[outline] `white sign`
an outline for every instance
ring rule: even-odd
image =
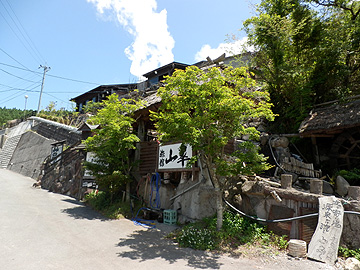
[[[308,251],[308,257],[316,260],[330,264],[334,264],[337,259],[338,249],[343,227],[343,221],[344,209],[342,205],[341,201],[333,196],[328,197],[323,197],[319,198],[319,213],[318,224],[316,229],[309,244]]]
[[[186,148],[182,155],[180,155],[180,149],[181,143],[177,143],[179,144],[164,145],[160,145],[159,147],[158,164],[158,169],[183,169],[187,168],[187,164],[189,160],[192,156],[192,150],[191,146],[185,144]]]
[[[51,159],[56,159],[54,158],[58,157],[57,159],[52,161],[52,163],[55,163],[59,161],[60,159],[60,155],[63,151],[63,144],[61,143],[56,143],[58,144],[53,144],[51,148]]]
[[[91,152],[87,152],[86,155],[86,161],[92,163],[96,163],[96,158],[95,153]],[[89,177],[92,176],[89,170],[85,169],[84,175],[85,177]]]

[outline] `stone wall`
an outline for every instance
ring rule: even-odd
[[[70,196],[75,198],[79,200],[83,198],[82,178],[83,176],[82,162],[83,162],[85,158],[85,154],[82,150],[78,150],[74,148],[69,148],[61,154],[61,159],[55,163],[49,162],[44,166],[44,174],[41,179],[41,187],[48,190],[52,192],[58,193]]]
[[[37,117],[33,117],[30,119],[34,119],[36,121],[36,125],[32,128],[32,130],[45,137],[57,141],[61,141],[65,140],[67,145],[72,145],[80,141],[81,141],[81,133],[77,131],[77,129],[72,127],[61,124],[48,120]]]
[[[295,216],[300,216],[312,213],[318,213],[318,199],[324,195],[314,194],[297,190],[293,188],[289,189],[284,189],[270,186],[268,183],[261,181],[245,181],[242,185],[236,189],[240,192],[231,195],[231,200],[237,208],[246,213],[266,220],[289,218]],[[305,240],[308,244],[315,229],[317,224],[317,217],[310,218],[288,222],[271,223],[267,224],[271,230],[279,234],[284,234],[288,235],[292,238]],[[341,244],[354,249],[360,248],[360,215],[348,214],[344,213],[344,226],[341,238]],[[344,211],[351,211],[360,212],[360,202],[355,200],[350,200],[340,199],[344,207]],[[273,195],[273,191],[282,199],[278,202]]]

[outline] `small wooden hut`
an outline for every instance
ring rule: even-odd
[[[312,110],[300,126],[299,131],[301,137],[307,138],[311,138],[315,157],[315,163],[319,164],[328,158],[329,160],[329,165],[332,170],[341,169],[345,169],[349,170],[355,168],[360,168],[360,102],[359,95],[343,103],[339,101],[331,102],[322,105]]]

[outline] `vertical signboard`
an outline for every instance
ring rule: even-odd
[[[319,213],[318,224],[316,229],[309,244],[308,251],[308,257],[316,260],[330,264],[334,264],[337,259],[338,249],[342,232],[343,226],[343,221],[344,209],[342,204],[340,200],[334,196],[324,197],[319,198]]]
[[[96,163],[96,157],[95,153],[91,152],[87,152],[86,155],[86,161],[92,163]],[[92,177],[92,176],[89,170],[85,169],[84,176],[85,177]]]
[[[64,142],[60,142],[52,144],[51,149],[51,154],[50,159],[53,160],[53,161],[51,162],[54,163],[55,163],[59,161],[60,159],[60,155],[63,151],[63,146]],[[59,157],[56,159],[54,158],[57,158],[55,157]],[[52,159],[55,159],[55,160],[54,160]]]

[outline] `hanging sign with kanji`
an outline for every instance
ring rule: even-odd
[[[176,143],[178,144],[161,145],[159,146],[158,163],[158,169],[160,170],[183,169],[188,169],[187,166],[188,161],[189,161],[192,156],[192,150],[191,146],[187,145],[183,145],[186,147],[184,152],[180,154],[180,151],[181,143]]]

